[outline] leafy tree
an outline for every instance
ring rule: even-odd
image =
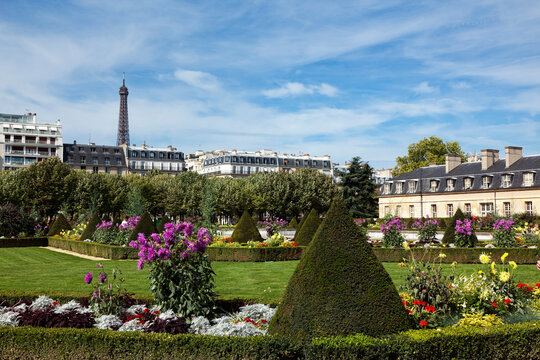
[[[408,152],[406,156],[396,158],[397,163],[393,170],[393,176],[397,176],[412,171],[421,167],[427,166],[431,163],[435,163],[441,165],[445,163],[445,154],[452,154],[459,155],[462,157],[462,161],[465,161],[465,155],[458,142],[443,142],[443,140],[432,135],[431,137],[423,139],[416,143],[409,145]]]
[[[320,213],[326,212],[329,208],[333,199],[339,192],[339,190],[333,181],[332,178],[313,169],[301,169],[294,172],[290,175],[291,183],[293,190],[288,209],[288,213],[295,215],[300,213],[304,210],[314,208]]]
[[[345,204],[349,210],[350,215],[355,218],[372,218],[377,216],[377,200],[375,197],[376,189],[376,185],[373,179],[373,169],[366,163],[361,163],[360,157],[354,157],[346,172],[338,172],[342,180],[342,191]]]

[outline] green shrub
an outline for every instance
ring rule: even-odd
[[[84,230],[79,238],[82,241],[88,239],[92,239],[92,236],[96,230],[96,226],[97,226],[102,223],[97,213],[94,213],[87,224],[86,225],[85,230]]]
[[[305,247],[256,247],[252,248],[244,247],[237,248],[225,247],[209,247],[207,250],[208,256],[210,261],[227,261],[250,262],[279,261],[299,260]]]
[[[72,228],[65,217],[62,213],[59,213],[56,218],[54,222],[51,226],[48,233],[47,232],[47,236],[52,236],[60,234],[61,231],[66,230],[71,230]]]
[[[448,221],[446,229],[442,239],[442,244],[447,244],[454,243],[455,239],[455,236],[456,220],[458,220],[462,221],[466,218],[464,214],[460,208],[458,208],[454,214],[454,216]]]
[[[157,227],[157,231],[158,233],[162,233],[164,231],[164,227],[166,223],[170,223],[172,222],[168,216],[166,215],[164,215],[162,219],[160,221],[158,226]]]
[[[246,209],[242,215],[237,224],[231,237],[232,242],[245,243],[249,241],[262,241],[262,238],[255,222],[250,215]]]
[[[16,236],[21,233],[30,234],[32,230],[32,222],[28,216],[28,215],[23,212],[19,206],[9,203],[0,205],[0,236]]]
[[[325,218],[311,243],[305,251],[287,286],[281,303],[269,327],[269,333],[283,335],[299,342],[305,342],[315,337],[361,333],[376,336],[402,331],[411,328],[411,320],[405,309],[388,273],[377,259],[366,240],[346,208],[341,198],[335,198]]]
[[[128,241],[137,240],[138,236],[139,233],[143,233],[146,237],[150,236],[152,233],[156,233],[157,231],[149,213],[145,212],[141,217],[141,218],[131,233]]]
[[[294,216],[288,226],[288,228],[296,228],[298,227],[298,223],[295,217]]]
[[[306,219],[301,229],[296,232],[294,240],[298,245],[305,246],[309,245],[319,226],[321,222],[318,212],[314,209],[312,209]]]
[[[86,242],[74,240],[63,239],[56,237],[50,237],[48,242],[49,246],[71,251],[81,254],[97,257],[107,258],[112,260],[129,259],[136,259],[138,258],[137,254],[138,252],[130,247],[125,247],[103,244],[92,242]]]
[[[301,220],[300,218],[300,223],[298,225],[296,229],[297,232],[301,229],[304,223],[307,218],[308,214],[307,216],[306,213],[303,213]]]
[[[0,248],[17,247],[35,247],[44,246],[44,247],[48,246],[48,238],[43,236],[42,237],[12,238],[0,238]]]

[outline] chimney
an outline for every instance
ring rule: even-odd
[[[446,173],[448,173],[454,169],[461,164],[461,156],[453,154],[447,154],[445,158],[446,169]]]
[[[505,154],[506,168],[510,167],[513,164],[518,160],[522,158],[522,147],[510,146],[506,146],[505,149]]]
[[[482,170],[486,170],[491,167],[494,163],[495,162],[499,160],[499,150],[491,149],[483,149],[481,150]]]

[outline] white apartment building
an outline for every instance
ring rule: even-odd
[[[0,113],[0,169],[16,169],[27,166],[33,163],[47,158],[53,155],[63,160],[62,126],[59,119],[56,124],[36,123],[36,114],[29,113],[21,115],[9,114],[4,114]]]
[[[164,148],[155,148],[144,144],[138,147],[134,145],[132,146],[123,145],[126,157],[126,161],[129,173],[134,174],[144,175],[149,171],[156,169],[168,174],[175,175],[181,172],[185,171],[184,153],[171,146]]]
[[[200,173],[205,175],[223,177],[241,177],[260,172],[274,172],[281,171],[290,172],[302,168],[310,168],[315,169],[329,176],[333,175],[331,160],[328,155],[320,156],[285,154],[279,155],[275,152],[270,150],[262,150],[254,152],[242,151],[233,150],[229,151],[225,150],[219,150],[205,153],[197,157],[197,161],[200,161]],[[192,166],[196,168],[197,164]]]

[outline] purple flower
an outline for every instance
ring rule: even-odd
[[[137,241],[134,240],[130,242],[129,245],[131,247],[135,249],[138,249],[139,245]]]
[[[90,272],[88,272],[84,278],[84,281],[88,284],[90,284],[91,283],[93,278],[93,274]]]
[[[107,278],[107,274],[100,274],[99,278],[99,282],[102,283],[104,283]]]
[[[164,248],[160,248],[157,253],[158,257],[162,259],[167,260],[169,258],[170,252],[168,249]]]
[[[141,258],[140,258],[137,263],[137,268],[138,270],[142,270],[144,266],[144,260]]]
[[[154,242],[159,244],[161,242],[161,238],[159,234],[154,233],[150,235],[150,236]]]
[[[182,259],[185,259],[189,257],[190,255],[191,254],[187,251],[182,251],[180,256],[181,256]]]
[[[173,223],[168,223],[164,225],[165,230],[170,231],[174,231],[175,227]]]
[[[104,268],[102,267],[104,266],[99,263],[98,263],[95,265],[99,268]]]

